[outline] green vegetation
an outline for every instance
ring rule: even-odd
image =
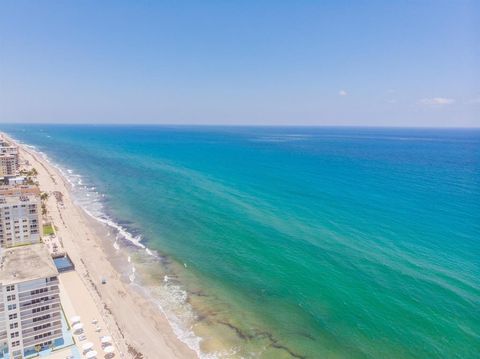
[[[37,185],[38,187],[38,182],[34,181],[34,177],[35,179],[38,174],[38,171],[34,168],[32,168],[32,169],[28,171],[26,170],[22,170],[18,173],[20,173],[20,175],[25,176],[25,183],[28,185]]]
[[[36,177],[38,175],[38,171],[34,168],[32,168],[32,169],[28,171],[26,170],[22,170],[20,171],[20,175],[26,176],[29,177]]]
[[[52,234],[54,234],[54,229],[52,225],[53,224],[48,224],[43,226],[43,234],[44,236],[48,236]]]

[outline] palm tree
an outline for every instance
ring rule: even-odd
[[[37,354],[41,351],[42,348],[41,345],[37,344],[34,348]]]

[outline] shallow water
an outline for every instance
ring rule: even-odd
[[[137,270],[132,283],[144,286],[167,314],[180,337],[194,346],[199,344],[204,356],[280,358],[479,358],[480,343],[480,131],[468,130],[360,129],[352,128],[260,128],[103,126],[3,125],[0,129],[48,154],[75,186],[76,200],[95,216],[118,228],[121,237],[146,246],[154,255],[141,248],[131,253]]]

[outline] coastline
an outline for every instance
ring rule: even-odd
[[[472,182],[466,182],[478,161],[467,149],[477,149],[480,140],[465,133],[426,131],[420,135],[404,130],[382,130],[372,139],[370,130],[345,129],[342,139],[328,140],[328,151],[318,153],[332,130],[305,130],[306,140],[288,142],[289,135],[298,135],[297,129],[284,134],[287,144],[252,145],[250,140],[264,134],[278,139],[277,128],[257,134],[257,130],[208,133],[192,129],[92,127],[88,126],[12,126],[4,129],[62,174],[74,202],[86,213],[85,220],[96,232],[105,255],[128,288],[142,295],[164,313],[175,335],[203,359],[224,358],[374,358],[475,357],[476,340],[455,323],[479,333],[474,304],[479,292],[475,274],[475,219],[479,209],[472,197],[479,194]],[[73,314],[65,310],[65,319],[80,315],[87,329],[92,329],[92,316],[76,301]],[[110,332],[106,324],[100,323],[103,333],[85,334],[90,342]],[[75,295],[93,303],[96,318],[102,319],[91,296],[90,292]],[[26,167],[24,184],[37,180],[31,166]],[[451,337],[451,342],[436,342],[439,333]],[[83,288],[81,272],[71,272]],[[445,162],[438,157],[439,152],[452,161]],[[425,151],[425,157],[412,156],[418,151]],[[228,166],[232,156],[240,162]],[[466,160],[474,166],[458,167]],[[452,147],[442,151],[444,140]],[[360,145],[366,152],[357,153]]]
[[[28,161],[38,172],[37,178],[42,191],[50,193],[57,191],[62,192],[64,206],[60,208],[54,196],[49,196],[47,203],[48,214],[57,228],[57,233],[61,237],[66,250],[76,266],[76,271],[95,302],[98,309],[116,341],[119,351],[127,358],[197,358],[196,353],[176,336],[168,320],[162,312],[155,304],[126,282],[122,275],[111,262],[114,252],[108,250],[107,244],[114,244],[102,235],[101,224],[86,213],[84,209],[74,203],[71,191],[71,187],[59,170],[45,160],[38,152],[25,146],[7,135],[8,139],[18,145],[21,158]],[[106,278],[107,284],[103,285],[99,284],[102,278]]]

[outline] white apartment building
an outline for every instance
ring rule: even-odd
[[[0,358],[20,359],[52,346],[57,346],[63,343],[60,298],[59,293],[58,272],[50,255],[43,243],[7,249],[0,249],[4,252],[0,257]]]
[[[7,248],[26,244],[39,243],[41,238],[41,201],[39,196],[30,192],[29,194],[24,194],[8,196],[0,196],[0,247]]]

